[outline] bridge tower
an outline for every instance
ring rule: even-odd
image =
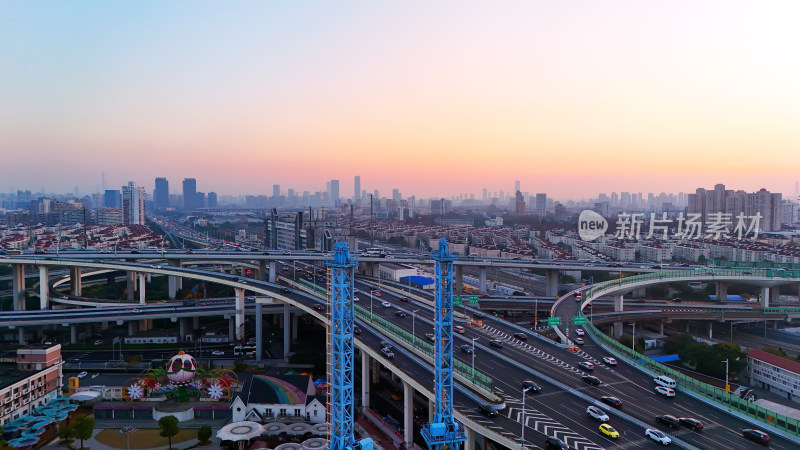
[[[453,263],[457,258],[450,255],[448,245],[445,238],[440,238],[438,251],[432,255],[435,262],[435,292],[434,373],[434,393],[435,397],[433,422],[422,429],[421,433],[429,448],[434,450],[459,448],[461,442],[466,440],[464,429],[453,417],[453,353],[452,349],[453,335],[453,307],[452,303],[453,285]]]
[[[356,444],[353,433],[353,404],[354,400],[353,363],[354,356],[353,333],[354,320],[352,295],[353,269],[358,263],[351,258],[348,246],[343,242],[338,242],[335,247],[333,259],[326,261],[330,274],[330,290],[331,294],[330,315],[331,330],[330,335],[330,385],[329,404],[331,428],[330,450],[366,449],[373,448],[372,439],[363,439]]]

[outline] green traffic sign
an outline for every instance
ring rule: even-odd
[[[472,295],[474,296],[469,296],[468,299],[470,304],[478,304],[478,296]]]
[[[560,326],[561,324],[561,318],[559,317],[548,317],[547,322],[548,322],[548,326]]]
[[[573,324],[576,325],[584,325],[586,322],[586,317],[584,316],[574,316],[573,319]]]
[[[462,303],[462,297],[460,296],[453,296],[453,305],[461,305]]]

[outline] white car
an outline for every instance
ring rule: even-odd
[[[222,356],[224,355],[224,351],[219,350],[215,350],[211,352],[213,356]]]
[[[656,392],[666,397],[675,397],[675,392],[673,389],[662,386],[656,386],[655,389]]]
[[[646,436],[663,445],[670,445],[672,441],[667,435],[660,431],[655,429],[648,428],[645,432]]]
[[[78,379],[79,378],[83,378],[88,375],[88,372],[84,371],[83,371],[77,374]]]
[[[383,303],[382,301],[382,306],[387,308],[392,306],[390,302],[386,301],[384,301]]]
[[[359,297],[355,296],[353,298],[353,302],[358,302],[360,301]]]
[[[617,364],[617,362],[615,358],[611,357],[604,357],[603,360],[607,365],[616,366]]]
[[[585,333],[583,329],[579,328],[575,330],[576,334],[576,335],[580,336],[584,336]]]
[[[609,421],[608,415],[601,409],[595,406],[589,405],[586,410],[587,414],[593,418],[603,423]]]

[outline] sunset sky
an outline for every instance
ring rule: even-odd
[[[3,1],[0,10],[0,192],[20,189],[93,192],[103,171],[112,188],[133,180],[151,190],[155,176],[166,176],[175,191],[184,177],[197,177],[199,190],[223,194],[271,193],[272,183],[301,190],[324,190],[326,179],[340,179],[342,196],[351,196],[353,175],[361,175],[363,189],[431,196],[510,190],[519,178],[523,191],[544,192],[555,198],[583,198],[610,191],[685,192],[723,182],[731,188],[792,193],[800,168],[800,1],[537,1],[349,1],[125,2]]]

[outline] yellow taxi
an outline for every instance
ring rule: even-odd
[[[599,426],[599,429],[601,433],[610,438],[615,439],[619,438],[619,434],[613,427],[609,425],[604,423]]]

